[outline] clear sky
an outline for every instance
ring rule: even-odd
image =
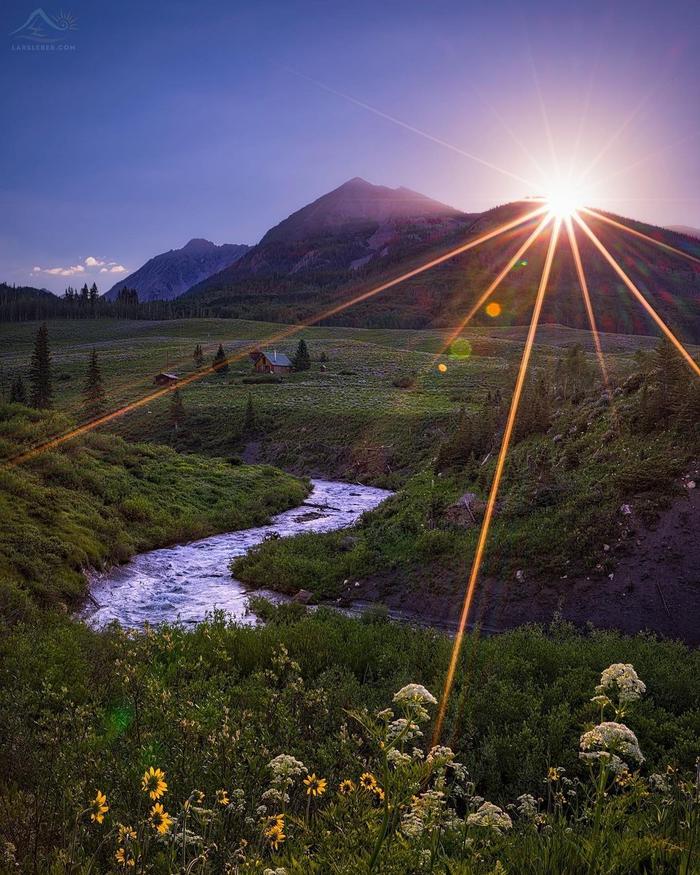
[[[27,21],[39,0],[4,0],[0,7],[0,113],[0,280],[59,289],[96,280],[103,291],[154,254],[203,236],[216,242],[256,242],[265,230],[307,202],[356,175],[389,186],[404,185],[471,212],[542,191],[558,166],[578,178],[598,158],[582,185],[586,202],[658,224],[700,224],[700,3],[627,0],[480,2],[440,0],[315,0],[180,2],[73,0],[41,7],[53,21],[62,9],[75,27],[61,34],[66,50],[26,50],[12,33]],[[425,133],[428,137],[388,119],[383,113]],[[463,151],[513,175],[477,162]]]

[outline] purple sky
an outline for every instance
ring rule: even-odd
[[[42,7],[51,19],[62,9],[74,16],[75,29],[58,34],[68,49],[27,51],[27,38],[11,34],[29,18],[37,1],[6,0],[0,11],[0,64],[3,135],[0,139],[0,279],[54,289],[96,280],[102,290],[158,252],[184,245],[193,236],[218,242],[256,242],[266,229],[309,201],[355,175],[389,186],[405,185],[470,212],[545,190],[550,180],[573,165],[576,179],[595,161],[582,187],[587,203],[658,224],[700,224],[700,3],[680,2],[470,2],[289,0],[282,2],[82,2]],[[508,173],[485,166],[467,155],[478,157]]]

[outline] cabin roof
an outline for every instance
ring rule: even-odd
[[[273,351],[261,350],[262,354],[267,358],[269,362],[275,365],[292,367],[292,363],[288,356],[283,353]]]

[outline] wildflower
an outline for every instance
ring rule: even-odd
[[[359,785],[364,789],[372,792],[377,785],[377,783],[375,776],[372,773],[366,772],[361,775],[359,781]]]
[[[489,828],[499,833],[512,827],[512,822],[510,817],[502,809],[490,802],[483,802],[476,812],[468,815],[467,820],[467,825]]]
[[[136,831],[130,826],[126,826],[122,824],[118,824],[118,839],[120,843],[124,843],[130,841],[135,841],[137,837]]]
[[[560,767],[548,767],[547,779],[546,779],[548,783],[556,783],[560,780],[562,775],[565,770]]]
[[[109,806],[106,803],[106,795],[97,788],[95,797],[92,801],[89,806],[91,821],[101,824],[104,819],[104,814],[109,810]]]
[[[216,800],[219,805],[223,806],[227,806],[230,802],[229,797],[225,789],[220,789],[216,791]]]
[[[135,866],[135,860],[133,856],[129,854],[129,852],[123,848],[119,848],[115,854],[115,859],[118,865],[125,868],[130,868]]]
[[[345,779],[340,782],[338,790],[341,795],[348,795],[355,791],[356,788],[354,782],[350,779]]]
[[[326,779],[317,777],[315,773],[313,773],[303,780],[307,788],[307,795],[312,796],[319,796],[325,793],[327,785]]]
[[[394,741],[399,738],[403,741],[409,741],[421,737],[422,733],[417,722],[404,718],[400,718],[391,722],[387,728],[387,736],[390,741]]]
[[[267,826],[265,828],[264,833],[273,849],[277,850],[280,844],[284,842],[286,838],[284,831],[284,815],[280,814],[268,818]]]
[[[580,758],[589,761],[600,761],[606,763],[610,770],[616,773],[622,771],[626,766],[627,760],[631,759],[640,764],[644,761],[637,738],[633,731],[623,724],[614,722],[603,722],[582,735],[580,739]]]
[[[385,792],[380,786],[375,786],[372,791],[379,802],[383,802],[385,798]]]
[[[284,754],[280,754],[267,764],[272,772],[272,783],[280,788],[288,787],[292,784],[294,779],[307,772],[307,770],[304,764],[290,755]]]
[[[144,792],[147,792],[151,799],[155,801],[165,794],[167,790],[167,784],[165,781],[165,773],[159,768],[154,769],[152,765],[144,774],[142,780],[142,788]]]
[[[436,698],[423,686],[419,684],[408,684],[398,691],[393,697],[393,701],[397,703],[422,704],[420,705],[431,704],[437,704]]]
[[[153,805],[150,814],[150,820],[153,827],[162,835],[167,833],[174,819],[164,810],[162,803],[157,803]]]
[[[606,696],[610,699],[619,701],[620,707],[638,700],[646,691],[646,686],[639,678],[632,664],[615,663],[611,665],[602,672],[600,683],[596,688],[596,693],[600,696]]]
[[[431,748],[427,756],[427,762],[431,763],[434,765],[444,765],[452,763],[455,757],[455,755],[451,748],[446,746],[439,745]]]
[[[387,752],[387,759],[390,764],[397,768],[401,765],[411,764],[412,758],[409,754],[401,752],[399,749],[393,748]]]
[[[538,800],[531,795],[526,793],[517,798],[517,809],[519,814],[526,819],[532,819],[537,815],[539,808]]]

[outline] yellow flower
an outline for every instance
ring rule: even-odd
[[[383,802],[385,797],[385,793],[383,789],[379,786],[375,786],[372,791],[380,802]]]
[[[304,783],[307,787],[307,795],[312,796],[319,796],[325,793],[327,785],[326,779],[317,777],[315,773],[313,773],[304,779]]]
[[[377,784],[376,779],[372,773],[366,772],[360,776],[359,783],[362,788],[369,791],[373,791]]]
[[[118,864],[122,867],[126,868],[130,868],[135,866],[135,861],[133,857],[128,855],[128,852],[123,848],[119,848],[115,854],[115,859]]]
[[[95,799],[90,803],[91,821],[101,824],[104,819],[104,814],[109,810],[109,806],[106,805],[106,796],[97,788]]]
[[[267,825],[264,831],[265,835],[268,839],[273,849],[277,850],[278,846],[285,841],[286,837],[284,830],[284,814],[279,814],[268,817],[267,821]]]
[[[339,793],[342,795],[348,795],[356,790],[354,782],[350,779],[345,779],[339,783]]]
[[[130,826],[126,826],[122,824],[118,824],[118,837],[121,844],[127,841],[133,841],[137,838],[137,834],[135,830]]]
[[[547,777],[547,781],[552,783],[556,783],[560,780],[562,769],[555,767],[549,767]]]
[[[150,814],[151,825],[161,834],[167,833],[173,821],[173,819],[164,809],[162,804],[156,803],[152,808]]]
[[[152,800],[156,800],[162,796],[167,790],[167,784],[165,781],[165,773],[159,768],[154,769],[152,766],[144,773],[142,780],[142,788],[144,792],[147,792]]]
[[[222,806],[227,806],[230,801],[226,789],[221,789],[216,791],[216,799],[218,804]]]

